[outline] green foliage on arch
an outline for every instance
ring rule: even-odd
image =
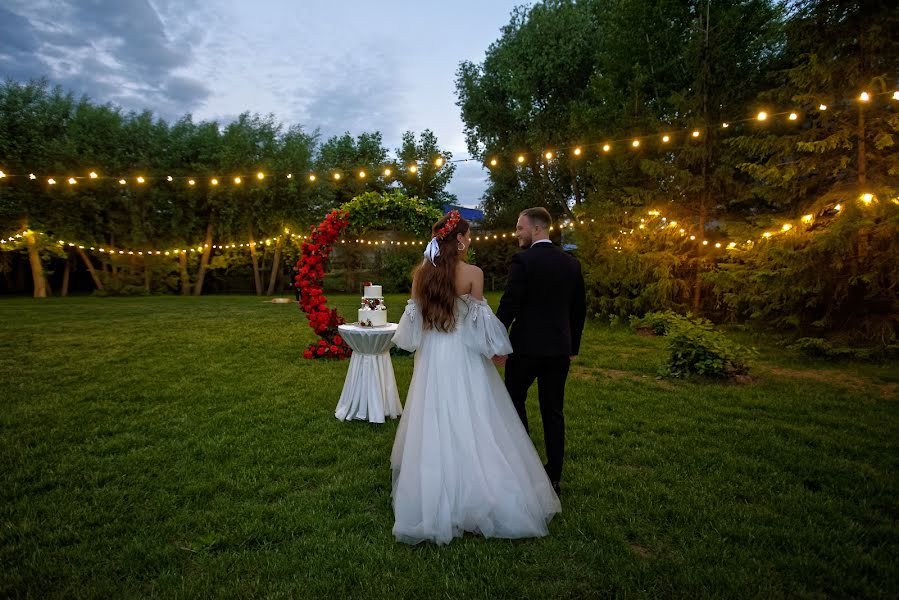
[[[399,191],[390,191],[385,193],[367,192],[357,196],[340,208],[348,213],[349,230],[355,234],[361,234],[376,229],[382,229],[405,232],[420,237],[430,237],[432,225],[443,216],[440,211],[416,197],[408,197]]]

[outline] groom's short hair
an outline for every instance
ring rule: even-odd
[[[547,232],[549,229],[552,224],[552,219],[548,210],[542,207],[534,207],[523,210],[519,215],[527,216],[533,225],[541,225]]]

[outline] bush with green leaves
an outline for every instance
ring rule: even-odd
[[[632,324],[635,328],[648,327],[658,334],[667,336],[669,355],[661,370],[662,375],[674,377],[687,377],[693,375],[717,378],[725,378],[748,373],[747,359],[750,351],[727,339],[709,320],[675,314],[672,310],[660,313],[648,313],[643,319],[632,319]]]

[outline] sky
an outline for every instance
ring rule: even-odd
[[[112,102],[128,110],[149,109],[169,121],[190,112],[196,120],[230,121],[243,111],[273,115],[285,125],[298,124],[308,131],[319,129],[323,139],[346,132],[354,135],[378,129],[391,152],[397,148],[404,131],[433,130],[441,146],[459,159],[468,156],[453,82],[460,61],[481,62],[489,45],[497,40],[514,7],[525,0],[405,0],[313,0],[0,0],[0,77],[23,81],[41,77],[100,103]],[[464,206],[477,206],[486,185],[486,171],[475,161],[459,164],[449,188]]]

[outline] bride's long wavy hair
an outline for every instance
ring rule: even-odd
[[[463,218],[459,217],[456,226],[439,240],[438,238],[439,253],[433,264],[426,258],[416,270],[414,276],[416,291],[424,328],[447,332],[454,330],[456,323],[455,315],[456,289],[455,285],[456,267],[461,259],[457,234],[465,235],[469,230],[470,224]],[[450,212],[433,225],[432,234],[435,238],[448,222]]]

